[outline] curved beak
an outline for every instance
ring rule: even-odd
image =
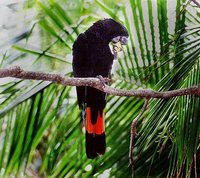
[[[121,45],[126,45],[128,42],[128,37],[124,37],[124,36],[120,38]]]
[[[116,60],[117,56],[117,53],[121,51],[122,51],[122,45],[126,45],[128,42],[128,37],[123,36],[119,36],[117,37],[116,37],[112,39],[113,45],[113,53]]]

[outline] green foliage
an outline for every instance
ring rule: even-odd
[[[0,46],[13,46],[2,53],[1,68],[19,64],[25,69],[30,69],[38,71],[54,72],[71,76],[71,61],[72,45],[78,34],[84,31],[95,21],[106,17],[110,17],[122,22],[129,29],[130,37],[128,46],[124,48],[123,53],[117,63],[114,76],[117,80],[112,86],[118,88],[131,90],[146,87],[161,91],[177,89],[200,84],[200,43],[199,37],[200,29],[197,8],[193,7],[190,3],[183,0],[177,0],[172,10],[169,6],[170,2],[166,0],[148,1],[132,0],[128,1],[94,0],[58,1],[54,0],[42,1],[29,0],[21,5],[24,11],[34,11],[29,22],[30,28],[20,35],[13,36]],[[97,177],[102,174],[112,177],[130,177],[131,171],[128,158],[130,131],[130,124],[140,111],[144,101],[138,98],[109,96],[106,111],[107,153],[93,161],[86,158],[84,133],[76,100],[74,87],[65,87],[48,82],[34,81],[8,80],[1,83],[0,90],[0,175],[6,177],[10,175],[21,176],[66,177]],[[200,160],[200,143],[199,139],[200,131],[200,98],[196,96],[186,96],[184,97],[177,97],[165,100],[151,100],[148,109],[140,120],[137,127],[138,133],[134,150],[135,168],[136,177],[194,177],[196,171],[200,174],[199,164]]]

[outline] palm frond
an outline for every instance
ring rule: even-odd
[[[190,6],[190,1],[178,0],[173,5],[173,14],[168,15],[171,11],[168,0],[144,1],[134,0],[126,1],[119,0],[115,2],[102,0],[88,1],[76,0],[72,6],[71,0],[63,1],[50,0],[46,1],[34,1],[30,0],[20,4],[26,11],[30,10],[32,15],[25,22],[31,24],[29,29],[13,35],[7,40],[2,41],[0,45],[5,49],[1,55],[1,67],[19,64],[26,69],[54,71],[71,76],[71,51],[73,43],[77,36],[98,19],[109,17],[116,19],[126,26],[130,35],[130,42],[116,62],[115,75],[116,81],[112,86],[117,88],[128,89],[136,89],[140,87],[148,87],[160,91],[172,90],[199,84],[200,80],[200,54],[198,9]],[[140,99],[109,96],[106,111],[107,153],[95,160],[87,160],[85,153],[85,147],[84,134],[76,101],[74,87],[65,87],[56,85],[49,82],[38,82],[17,80],[8,80],[0,85],[0,175],[5,177],[9,175],[21,176],[33,173],[37,176],[50,177],[96,177],[107,174],[111,177],[127,177],[131,176],[131,170],[128,166],[128,161],[130,129],[130,124],[140,111],[144,101]],[[138,134],[134,151],[135,173],[137,177],[192,177],[196,170],[199,174],[199,168],[194,169],[195,161],[199,162],[199,141],[200,129],[199,114],[200,108],[198,96],[189,96],[185,97],[177,97],[165,100],[151,100],[148,109],[139,121],[137,126]],[[13,29],[18,24],[13,22]],[[5,46],[13,46],[7,50]]]

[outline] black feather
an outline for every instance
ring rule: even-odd
[[[112,19],[105,19],[99,21],[95,23],[85,32],[79,35],[74,43],[73,48],[73,71],[74,77],[96,77],[100,75],[104,77],[109,77],[111,74],[111,70],[114,58],[114,57],[109,47],[109,44],[114,37],[121,36],[128,36],[128,32],[124,26],[117,22]],[[98,113],[102,116],[104,107],[106,106],[106,94],[94,88],[88,87],[77,87],[77,92],[78,102],[80,109],[85,109],[81,106],[91,107],[91,120],[92,124],[96,124]],[[92,134],[86,133],[86,145],[87,155],[89,158],[93,158],[98,155],[95,153],[103,154],[105,151],[105,134],[97,137],[94,137]]]

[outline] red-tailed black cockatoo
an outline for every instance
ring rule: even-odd
[[[100,20],[95,23],[87,30],[79,35],[74,43],[73,48],[73,73],[74,77],[94,77],[101,76],[107,78],[111,76],[111,70],[113,62],[117,52],[121,49],[121,45],[127,44],[128,32],[124,26],[112,19],[103,19],[105,20]],[[105,132],[104,113],[104,109],[106,105],[106,100],[107,94],[94,88],[90,87],[86,87],[76,87],[79,107],[82,112],[82,116],[85,123],[86,131],[86,151],[87,157],[92,159],[96,157],[97,155],[101,155],[105,153],[106,142],[105,141]],[[110,41],[114,46],[112,52],[109,46]]]

